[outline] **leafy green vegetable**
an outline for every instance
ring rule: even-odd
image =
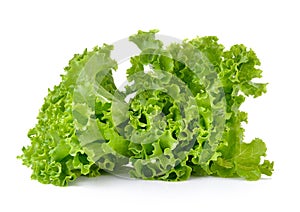
[[[253,79],[262,77],[262,71],[256,67],[261,64],[255,53],[242,45],[234,45],[227,51],[215,36],[199,37],[179,43],[172,43],[165,47],[162,41],[155,39],[156,29],[148,32],[139,31],[136,35],[130,36],[129,40],[138,46],[141,53],[130,58],[131,66],[127,71],[128,84],[122,92],[115,85],[112,71],[117,71],[118,63],[109,56],[114,46],[104,45],[75,56],[71,59],[60,84],[50,91],[38,115],[38,124],[27,133],[32,145],[23,148],[23,153],[19,158],[33,170],[32,178],[44,183],[50,183],[63,187],[80,176],[98,176],[103,171],[144,179],[155,179],[171,181],[187,180],[191,175],[211,175],[223,177],[241,177],[247,180],[259,180],[262,174],[271,176],[274,163],[267,160],[260,161],[266,154],[266,144],[258,137],[249,143],[243,142],[244,132],[242,122],[247,123],[247,113],[238,109],[248,96],[258,97],[266,92],[266,84],[252,82]]]

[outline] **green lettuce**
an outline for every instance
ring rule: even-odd
[[[127,69],[128,84],[122,92],[115,85],[112,72],[118,70],[118,63],[109,56],[114,47],[106,44],[91,51],[85,50],[82,55],[77,54],[71,59],[60,84],[50,91],[38,115],[38,123],[27,133],[32,145],[22,148],[23,154],[17,157],[33,170],[32,177],[42,183],[51,183],[55,185],[64,186],[81,176],[98,176],[104,171],[114,174],[150,180],[182,181],[187,179],[192,175],[204,176],[208,175],[224,177],[239,177],[249,180],[259,180],[262,174],[271,176],[274,163],[262,158],[266,155],[266,144],[257,137],[248,144],[243,141],[244,135],[243,122],[247,124],[247,113],[239,109],[248,96],[257,97],[266,92],[267,83],[254,83],[253,79],[262,77],[262,71],[258,68],[260,62],[253,50],[247,48],[243,45],[234,45],[227,51],[215,36],[199,37],[166,46],[154,36],[158,30],[151,30],[147,32],[140,31],[128,38],[141,50],[140,54],[130,57],[131,67]],[[133,93],[135,96],[128,99]],[[145,70],[150,67],[150,72]]]

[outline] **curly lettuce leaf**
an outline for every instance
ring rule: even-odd
[[[88,60],[95,54],[108,51],[104,48],[95,47],[90,53],[86,49],[82,55],[77,54],[69,61],[69,66],[65,68],[66,73],[62,77],[62,82],[52,90],[50,90],[38,115],[38,123],[28,132],[28,136],[31,141],[31,145],[23,148],[23,155],[19,156],[23,161],[23,164],[30,167],[33,171],[31,178],[37,180],[42,183],[50,183],[55,185],[64,186],[73,181],[78,177],[82,175],[91,176],[100,176],[99,167],[94,164],[84,151],[79,141],[75,130],[72,104],[73,100],[73,92],[78,75]],[[83,121],[87,117],[82,117]]]
[[[151,30],[147,32],[139,31],[128,39],[140,48],[141,54],[130,57],[131,66],[127,71],[127,80],[132,83],[121,92],[115,86],[112,71],[117,69],[117,63],[109,57],[113,46],[105,45],[95,48],[90,52],[86,50],[80,55],[75,55],[66,68],[61,83],[49,92],[39,113],[37,125],[27,133],[32,145],[23,148],[23,155],[18,157],[33,170],[32,177],[42,183],[51,183],[55,185],[64,186],[81,176],[99,176],[102,170],[116,174],[120,171],[125,171],[132,177],[150,180],[180,181],[188,179],[190,175],[230,177],[239,177],[249,180],[259,180],[262,174],[272,176],[274,163],[264,159],[267,149],[265,143],[257,137],[249,143],[244,142],[244,130],[241,123],[247,123],[247,113],[239,109],[248,96],[258,97],[266,92],[267,83],[258,83],[253,80],[262,77],[262,71],[258,68],[260,62],[253,50],[241,45],[234,45],[227,51],[223,45],[218,43],[218,38],[214,36],[198,37],[164,47],[163,42],[154,37],[158,30]],[[127,95],[137,92],[130,101],[125,101]],[[94,87],[90,80],[95,80],[98,86]],[[152,70],[145,74],[146,66]]]

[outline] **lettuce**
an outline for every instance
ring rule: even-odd
[[[260,62],[253,50],[249,50],[243,45],[234,45],[227,51],[214,36],[200,37],[164,46],[163,42],[155,38],[156,29],[148,32],[140,31],[128,38],[142,51],[130,58],[131,67],[127,69],[127,79],[129,83],[121,90],[116,87],[112,72],[118,70],[118,63],[109,56],[114,46],[105,44],[90,51],[85,50],[81,55],[77,54],[71,59],[60,84],[50,90],[38,115],[38,123],[27,133],[32,145],[22,148],[23,154],[17,157],[33,170],[32,177],[42,183],[49,183],[63,187],[80,176],[98,176],[104,171],[118,175],[151,180],[179,181],[188,179],[192,175],[204,176],[208,175],[224,177],[239,177],[249,180],[259,180],[262,174],[272,176],[274,162],[262,159],[266,154],[266,144],[257,137],[249,143],[243,142],[244,132],[242,122],[247,123],[247,113],[239,109],[248,96],[257,97],[265,93],[267,84],[253,82],[253,79],[262,77],[262,71],[258,68]]]

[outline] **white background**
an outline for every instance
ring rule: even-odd
[[[296,1],[240,1],[165,1],[161,0],[141,1],[35,1],[31,0],[21,1],[0,1],[0,130],[1,134],[0,155],[0,193],[0,211],[109,211],[113,210],[136,211],[218,211],[261,211],[265,209],[269,211],[299,211],[299,159],[300,141],[299,137],[300,59],[299,7]],[[207,35],[216,35],[227,48],[236,43],[242,43],[254,49],[262,63],[264,81],[269,82],[268,93],[257,99],[249,99],[243,107],[249,114],[249,123],[246,127],[246,141],[260,136],[268,145],[268,158],[275,161],[275,171],[273,177],[254,182],[234,179],[206,178],[193,178],[185,182],[173,183],[122,179],[112,176],[104,176],[92,179],[80,178],[74,186],[60,188],[50,185],[44,185],[30,179],[31,170],[23,166],[15,157],[21,153],[21,147],[30,143],[26,136],[28,129],[35,125],[37,113],[48,90],[60,81],[60,75],[74,53],[80,53],[86,48],[90,49],[105,42],[111,43],[135,33],[139,29],[146,30],[158,28],[162,34],[173,36],[181,39]]]

